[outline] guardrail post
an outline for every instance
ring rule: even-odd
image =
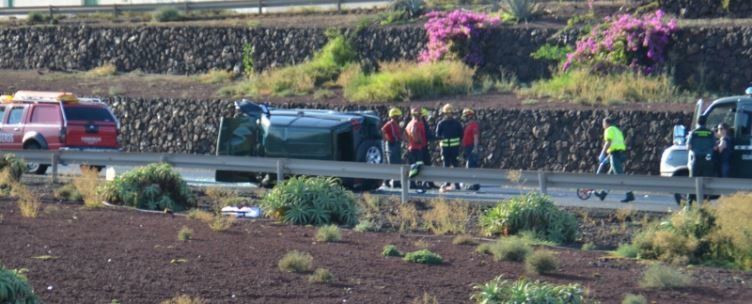
[[[409,167],[405,166],[401,166],[400,169],[401,194],[401,203],[407,203],[408,201],[409,187],[410,183],[409,178]]]
[[[342,0],[337,0],[337,12],[340,13],[341,13]]]
[[[539,171],[538,173],[539,189],[540,193],[545,194],[547,194],[547,177],[545,172],[543,171]]]
[[[696,200],[697,199],[698,206],[702,205],[704,201],[704,178],[702,177],[696,177],[695,180]]]
[[[283,168],[284,170],[284,165],[282,160],[277,160],[276,167],[277,179],[277,183],[280,184],[284,181],[284,175]]]
[[[263,14],[263,0],[258,0],[258,14]]]
[[[59,156],[59,152],[54,152],[52,155],[51,159],[52,173],[51,175],[52,183],[57,183],[58,181],[58,172]]]

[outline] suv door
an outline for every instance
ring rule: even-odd
[[[23,123],[24,123],[27,105],[11,105],[4,108],[8,113],[4,116],[3,124],[0,130],[0,137],[2,141],[2,149],[14,149],[18,150],[22,149],[23,142],[24,128]]]
[[[25,136],[31,135],[38,136],[46,143],[48,149],[55,150],[60,148],[61,143],[62,118],[59,104],[36,104],[30,107],[31,112],[29,122],[25,125],[24,132]]]
[[[740,103],[736,115],[736,127],[735,134],[732,134],[734,141],[731,177],[752,178],[752,103]]]

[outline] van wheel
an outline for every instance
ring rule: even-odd
[[[368,141],[360,145],[357,152],[357,161],[360,162],[372,164],[380,164],[384,162],[383,157],[383,152],[379,141]],[[377,189],[381,186],[382,182],[381,180],[366,179],[361,181],[360,186],[361,187],[357,187],[357,190],[364,191],[369,191]]]
[[[45,174],[48,167],[48,165],[36,163],[27,162],[26,165],[27,169],[27,173],[42,175],[44,175]],[[24,146],[24,150],[41,150],[41,146],[37,143],[36,142],[33,142],[29,143]]]

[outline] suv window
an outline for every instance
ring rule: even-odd
[[[716,127],[719,123],[725,123],[734,128],[734,123],[736,104],[731,103],[729,104],[722,104],[712,108],[710,113],[708,114],[706,122],[706,126],[711,129]]]
[[[0,124],[2,124],[4,122],[5,110],[6,107],[4,106],[0,106]]]
[[[58,107],[46,105],[38,105],[33,108],[32,113],[31,119],[31,123],[46,124],[59,124],[61,120],[59,114]]]
[[[24,107],[13,107],[9,113],[8,124],[19,124],[22,122],[24,110]]]
[[[68,121],[94,121],[115,122],[115,119],[107,109],[99,107],[84,107],[75,106],[71,107],[64,107],[65,116]]]

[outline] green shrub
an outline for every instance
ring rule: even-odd
[[[186,226],[183,226],[179,231],[177,236],[178,240],[182,241],[186,241],[192,239],[193,231],[193,230]]]
[[[578,224],[575,216],[557,208],[549,197],[536,193],[530,193],[501,202],[481,216],[480,224],[487,235],[502,234],[514,234],[526,230],[532,231],[547,240],[558,243],[574,241],[578,233]]]
[[[409,262],[416,263],[433,265],[437,265],[443,263],[443,259],[439,254],[434,253],[427,249],[423,249],[416,251],[407,253],[402,260]]]
[[[173,8],[163,8],[156,11],[152,16],[152,20],[159,22],[168,22],[183,21],[184,17],[177,9]]]
[[[594,243],[592,242],[588,242],[583,244],[582,243],[581,250],[584,251],[591,251],[595,249],[596,247]]]
[[[373,222],[367,220],[365,221],[361,221],[355,226],[353,230],[357,232],[376,232],[380,230]]]
[[[396,246],[391,244],[389,244],[384,246],[382,253],[383,256],[388,257],[401,257],[402,253],[398,250]]]
[[[0,180],[0,185],[6,185],[11,183],[20,181],[23,174],[26,169],[25,163],[20,159],[11,154],[6,154],[0,158],[0,171],[2,171],[4,176]]]
[[[641,295],[627,294],[622,301],[621,304],[646,304],[648,303],[647,299],[643,296]]]
[[[59,200],[69,201],[74,202],[79,202],[83,200],[83,198],[81,194],[74,185],[69,183],[62,186],[58,188],[54,191],[54,197]]]
[[[329,283],[333,280],[333,276],[328,269],[322,268],[317,268],[312,275],[311,274],[308,278],[309,283]]]
[[[532,254],[525,259],[526,272],[534,274],[545,274],[554,271],[558,268],[558,264],[555,256],[553,252],[546,250],[537,250]]]
[[[689,286],[692,282],[691,277],[684,273],[674,268],[658,264],[653,264],[644,273],[639,283],[640,288],[657,288],[662,289],[679,288]]]
[[[378,73],[366,74],[361,70],[348,73],[346,79],[340,79],[339,83],[343,86],[343,92],[346,99],[352,102],[371,102],[375,103],[403,101],[455,95],[463,95],[472,92],[473,85],[472,80],[475,70],[458,61],[443,61],[428,63],[416,63],[401,61],[402,62],[386,63],[382,64]]]
[[[287,253],[278,263],[278,268],[282,271],[288,272],[301,273],[310,272],[312,267],[313,257],[308,253],[294,250]]]
[[[629,258],[637,258],[639,254],[639,251],[637,247],[633,245],[629,244],[620,244],[619,246],[614,253],[618,256],[620,257]]]
[[[537,281],[533,282],[523,279],[514,281],[503,280],[500,276],[486,283],[476,285],[472,288],[476,290],[470,298],[477,303],[498,303],[502,304],[523,303],[547,303],[578,304],[585,303],[587,299],[585,297],[583,288],[577,284],[561,285],[556,285]]]
[[[660,102],[688,102],[692,97],[688,94],[683,94],[673,83],[668,75],[648,76],[628,71],[605,74],[585,69],[575,69],[555,75],[553,78],[534,82],[530,88],[518,91],[523,96],[529,96],[539,98],[551,98],[585,104],[615,104],[629,102],[655,103]]]
[[[342,238],[340,230],[336,225],[327,225],[319,228],[316,233],[315,239],[320,242],[336,242],[341,240]]]
[[[48,20],[48,17],[39,12],[32,12],[27,15],[27,20],[26,20],[28,24],[35,24],[44,22]]]
[[[275,186],[264,198],[260,204],[266,215],[289,223],[301,225],[311,224],[316,225],[323,225],[333,223],[350,226],[357,222],[357,206],[353,194],[345,189],[339,184],[337,179],[318,177],[293,177]]]
[[[511,236],[500,239],[490,245],[487,251],[494,256],[494,260],[499,261],[504,261],[521,262],[525,260],[528,255],[532,252],[531,246],[520,237]]]
[[[34,304],[39,303],[39,301],[34,293],[25,276],[18,271],[14,270],[10,270],[0,267],[0,303],[27,304]]]
[[[214,69],[210,71],[198,76],[199,82],[206,84],[217,84],[224,83],[232,81],[235,75],[230,71]]]
[[[566,60],[567,54],[572,52],[573,48],[567,45],[563,46],[549,44],[545,44],[533,53],[531,55],[532,58],[542,60],[547,60],[556,62],[558,64],[562,63]]]
[[[705,261],[721,258],[712,252],[711,239],[711,234],[716,227],[715,209],[707,206],[702,208],[695,208],[676,212],[660,222],[653,222],[642,229],[633,239],[633,244],[637,249],[639,258],[655,259],[676,264],[699,263]]]
[[[176,211],[188,210],[195,205],[195,199],[187,184],[178,173],[174,172],[169,164],[152,164],[137,168],[126,173],[112,181],[105,184],[99,188],[100,197],[111,203],[120,204],[143,209],[158,210],[170,209]]]

